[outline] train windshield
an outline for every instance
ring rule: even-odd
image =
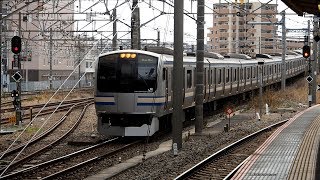
[[[157,65],[158,61],[156,57],[151,56],[142,54],[122,53],[124,54],[114,54],[105,56],[99,58],[97,77],[97,89],[102,92],[118,92],[122,93],[145,92],[154,92],[157,87]]]

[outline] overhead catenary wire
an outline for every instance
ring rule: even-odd
[[[18,136],[3,153],[0,158],[1,160],[3,157],[9,150],[13,145],[21,136],[31,124],[35,121],[38,116],[42,111],[48,104],[63,86],[86,58],[86,57],[94,48],[98,43],[99,42],[98,40],[94,43],[96,44],[92,47],[90,51],[88,51],[84,57],[74,69],[69,75],[55,92],[49,99],[45,105],[41,108],[35,116],[27,125]],[[0,175],[0,177],[4,174],[15,160],[24,150],[36,136],[42,129],[44,126],[61,105],[70,94],[73,90],[78,84],[81,80],[83,76],[87,73],[83,73],[83,74],[75,84],[68,94],[65,97],[60,103],[57,107],[43,123],[40,127],[26,144],[21,150],[14,158],[4,170]],[[137,7],[138,6],[134,7],[132,11]],[[104,48],[101,52],[103,52]],[[91,66],[92,68],[92,63]]]

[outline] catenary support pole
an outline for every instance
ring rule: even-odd
[[[183,98],[182,93],[184,93],[183,89],[183,74],[184,76],[183,67],[183,26],[184,22],[183,17],[183,9],[184,1],[174,1],[174,51],[173,74],[173,112],[172,121],[173,145],[176,144],[178,149],[182,149],[182,122],[184,121],[183,110]]]
[[[17,102],[16,117],[16,125],[19,125],[19,121],[20,122],[22,121],[21,116],[21,81],[20,79],[17,83],[17,85],[18,97],[16,98]],[[21,53],[19,53],[18,56],[18,72],[21,73]],[[20,38],[22,36],[21,29],[21,12],[19,12],[19,34]]]
[[[286,34],[285,17],[285,11],[283,11],[281,12],[282,18],[281,22],[282,26],[282,62],[281,79],[281,90],[283,91],[285,90],[286,82],[286,65],[285,61],[286,53]]]
[[[312,38],[313,39],[313,43],[312,45],[313,49],[313,53],[312,53],[310,58],[312,58],[312,75],[313,81],[311,82],[312,84],[312,104],[314,105],[316,104],[316,100],[317,82],[317,64],[318,66],[317,61],[317,42]],[[313,38],[318,31],[318,23],[315,19],[318,17],[314,16],[313,23]]]
[[[138,0],[133,0],[132,10],[131,21],[131,49],[139,49],[141,48],[140,35],[140,13],[138,4]]]
[[[3,57],[2,54],[2,48],[4,47],[2,47],[4,43],[5,43],[7,42],[2,43],[2,23],[3,25],[2,20],[2,6],[3,2],[1,0],[0,5],[0,56],[1,58]],[[2,96],[2,85],[3,87],[2,81],[3,83],[2,78],[3,80],[2,73],[2,59],[1,59],[0,59],[1,61],[0,66],[1,64],[0,68],[1,66],[0,73],[0,112],[1,112],[1,108]],[[2,131],[1,126],[1,121],[0,124],[0,132]],[[0,114],[0,121],[1,119],[1,113]]]
[[[49,87],[51,91],[53,88],[53,82],[52,82],[53,80],[52,69],[53,53],[53,46],[52,35],[53,37],[52,32],[52,28],[50,28],[50,34],[49,49]]]
[[[196,134],[200,134],[202,133],[203,125],[203,104],[204,96],[203,92],[204,84],[203,80],[207,77],[204,77],[204,0],[198,0],[197,21],[197,43],[196,64],[196,89],[195,93],[196,97],[195,108],[195,132]]]
[[[311,107],[312,103],[312,85],[309,81],[308,86],[308,106]],[[310,45],[310,20],[308,20],[308,30],[307,35],[305,41],[305,45],[311,46]],[[311,60],[309,59],[312,57],[308,57],[310,58],[307,58],[308,62],[308,75],[311,76],[312,76]]]
[[[112,17],[114,18],[112,18],[113,22],[113,34],[112,45],[114,52],[117,48],[117,18],[116,7],[113,11]]]

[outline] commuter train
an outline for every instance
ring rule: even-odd
[[[173,111],[172,103],[173,87],[172,81],[173,75],[173,52],[163,48],[154,48],[147,51],[141,50],[121,50],[105,53],[100,55],[96,64],[95,79],[95,103],[96,113],[98,117],[98,132],[104,135],[117,136],[150,136],[159,130],[159,127],[166,123],[171,122],[170,118]],[[262,68],[263,82],[263,86],[267,86],[281,81],[281,76],[282,62],[281,57],[273,57],[266,55],[256,56],[261,58],[251,59],[249,56],[243,55],[232,54],[227,58],[217,54],[209,54],[209,57],[204,57],[204,103],[212,102],[225,97],[247,92],[258,88],[259,79],[259,72],[258,61],[265,62]],[[184,82],[183,95],[183,109],[186,111],[195,106],[195,86],[196,64],[196,56],[183,56]],[[303,56],[296,54],[294,55],[286,55],[285,67],[286,69],[286,78],[290,78],[305,72],[306,65]]]

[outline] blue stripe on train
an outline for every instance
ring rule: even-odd
[[[165,104],[166,103],[137,103],[137,106],[161,106]]]
[[[115,102],[95,102],[96,105],[115,105]]]
[[[114,95],[97,95],[94,97],[114,97]]]
[[[166,96],[164,96],[138,96],[138,98],[162,98]]]

